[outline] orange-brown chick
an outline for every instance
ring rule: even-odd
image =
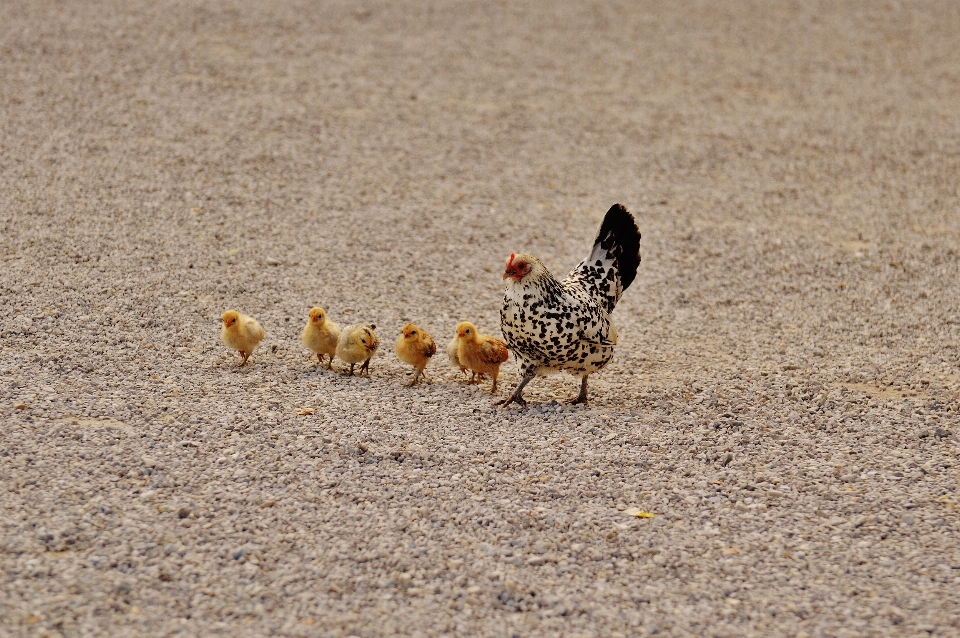
[[[461,322],[457,327],[458,349],[458,357],[460,364],[478,374],[490,374],[493,380],[491,393],[497,393],[497,381],[500,365],[508,359],[508,350],[506,345],[502,340],[486,335],[480,335],[475,326],[469,322]]]
[[[315,353],[320,363],[324,364],[323,355],[329,356],[329,360],[326,364],[326,369],[332,369],[332,361],[336,353],[337,344],[340,334],[340,326],[327,318],[325,311],[321,308],[315,307],[310,310],[308,321],[301,334],[302,341],[306,347]]]
[[[396,343],[396,352],[399,359],[403,362],[413,366],[416,371],[408,386],[413,386],[421,377],[426,380],[424,370],[430,359],[437,351],[436,345],[430,335],[414,324],[408,324],[403,327],[402,332]]]
[[[447,350],[448,358],[453,366],[459,368],[461,374],[466,375],[467,370],[465,366],[461,364],[458,353],[459,347],[459,338],[455,332],[454,338],[448,343]],[[471,373],[471,379],[466,383],[470,384],[481,381],[485,378],[483,374],[478,375],[475,371]]]
[[[235,310],[228,310],[222,314],[222,322],[221,339],[227,347],[239,351],[242,360],[239,366],[245,365],[253,351],[265,336],[264,330],[256,320],[251,317],[241,314]]]

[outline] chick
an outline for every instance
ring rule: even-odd
[[[508,359],[508,352],[506,344],[502,341],[493,337],[479,334],[475,326],[469,322],[463,322],[457,325],[458,349],[458,358],[462,365],[479,375],[488,374],[492,376],[493,381],[491,393],[497,393],[497,381],[500,365]]]
[[[241,314],[235,310],[228,310],[222,314],[222,322],[221,339],[227,347],[239,351],[242,360],[239,366],[245,365],[253,351],[264,337],[264,330],[256,320],[251,317]]]
[[[451,363],[455,367],[459,368],[460,372],[465,375],[467,371],[466,367],[461,362],[458,354],[459,342],[459,338],[456,334],[448,344],[447,349],[447,353]],[[467,383],[473,383],[478,379],[478,374],[476,372],[472,372],[470,381]],[[481,373],[479,377],[481,381],[486,377]]]
[[[336,356],[346,363],[350,364],[350,377],[354,374],[354,365],[362,362],[360,369],[361,376],[365,371],[369,376],[369,362],[374,355],[379,345],[379,339],[374,331],[375,325],[366,325],[356,324],[344,328],[339,337],[336,349]]]
[[[415,372],[408,386],[414,386],[421,376],[426,381],[424,370],[430,359],[437,351],[436,345],[430,335],[414,324],[408,324],[403,327],[402,332],[396,343],[396,352],[399,359],[403,362],[414,366]]]
[[[462,364],[459,358],[458,352],[459,344],[459,338],[455,335],[449,343],[447,347],[447,353],[451,363],[454,367],[458,367],[461,373],[465,375],[466,373],[466,369]]]
[[[341,332],[339,325],[332,321],[328,320],[325,311],[321,308],[315,307],[310,310],[309,319],[302,332],[301,338],[305,346],[316,354],[319,362],[324,363],[323,355],[329,356],[329,360],[326,364],[326,369],[332,369],[332,360],[336,354],[337,344]]]

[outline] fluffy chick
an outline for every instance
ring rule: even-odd
[[[403,362],[413,366],[416,371],[408,386],[413,386],[421,377],[426,380],[424,370],[430,359],[437,351],[436,345],[430,335],[414,324],[407,324],[402,329],[402,333],[396,343],[396,352],[399,359]]]
[[[502,340],[486,335],[480,335],[475,326],[469,322],[461,322],[457,327],[458,349],[458,358],[462,365],[479,375],[488,374],[492,376],[493,381],[491,393],[497,393],[497,381],[500,365],[508,359],[508,352],[506,344]]]
[[[325,355],[329,356],[329,360],[326,364],[326,369],[332,369],[332,361],[336,353],[338,340],[341,332],[339,325],[328,319],[323,308],[315,307],[310,310],[308,321],[301,334],[303,344],[317,355],[318,361],[323,365]]]
[[[369,362],[374,355],[379,345],[379,339],[374,331],[376,326],[372,324],[370,325],[354,324],[343,329],[338,340],[336,350],[336,356],[346,363],[350,364],[350,376],[354,375],[354,366],[358,363],[362,363],[360,370],[361,376],[365,371],[369,376]]]
[[[451,363],[455,367],[459,368],[460,372],[465,375],[467,371],[466,367],[461,363],[458,352],[459,344],[459,337],[455,334],[453,338],[448,344],[447,349],[447,353]],[[481,381],[486,377],[482,374],[472,372],[470,381],[467,383],[475,383],[478,379]]]
[[[458,367],[461,373],[465,375],[467,370],[465,366],[460,361],[458,353],[459,343],[459,338],[456,334],[447,346],[447,353],[451,363],[454,367]]]
[[[242,358],[240,366],[245,365],[253,351],[265,336],[264,330],[258,322],[251,317],[241,314],[235,310],[228,310],[222,314],[222,322],[221,339],[226,346],[239,352]]]

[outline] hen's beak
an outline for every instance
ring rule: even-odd
[[[509,271],[505,271],[502,277],[503,280],[507,280],[506,279],[511,277],[512,275]]]

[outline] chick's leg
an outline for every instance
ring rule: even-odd
[[[415,386],[421,374],[420,370],[419,370],[415,368],[415,370],[411,380],[406,386],[409,387]]]
[[[244,366],[247,362],[250,355],[250,354],[245,351],[241,350],[239,352],[242,358],[242,360],[238,366],[239,367],[240,367]]]
[[[481,384],[485,380],[486,376],[484,373],[473,372],[470,380],[467,384]]]
[[[511,395],[506,399],[494,403],[497,405],[507,406],[511,403],[516,403],[522,406],[526,406],[526,401],[523,399],[522,394],[524,387],[535,377],[536,373],[535,368],[528,368],[525,372],[523,377],[518,385]]]
[[[360,374],[361,376],[365,374],[369,377],[369,367],[370,359],[366,359],[361,365],[360,370]]]
[[[323,365],[324,363],[323,355],[321,353],[317,353],[317,357],[320,364]]]
[[[573,399],[566,402],[571,405],[580,404],[587,404],[587,385],[588,375],[584,375],[582,378],[581,387],[579,395]]]
[[[354,369],[355,363],[351,363],[350,366],[350,368],[348,376],[354,376]]]

